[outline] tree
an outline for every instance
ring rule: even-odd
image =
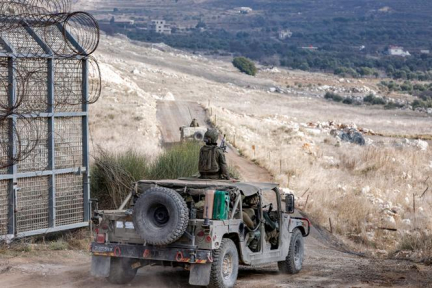
[[[201,20],[197,23],[196,28],[196,29],[205,28],[206,28],[206,24],[202,21]]]
[[[250,60],[244,57],[235,57],[232,62],[234,66],[240,70],[240,71],[249,75],[255,76],[257,71],[257,69],[254,63]]]

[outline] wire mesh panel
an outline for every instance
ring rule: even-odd
[[[95,59],[90,56],[97,48],[99,41],[99,27],[95,19],[87,12],[71,12],[70,1],[3,1],[0,13],[0,236],[11,233],[18,237],[61,230],[72,227],[84,227],[89,219],[88,203],[89,199],[88,175],[89,171],[88,148],[88,105],[96,102],[101,93],[101,80],[99,67]],[[13,217],[14,221],[8,221],[7,217]]]
[[[54,110],[57,112],[76,112],[82,110],[82,101],[83,75],[82,60],[72,59],[56,59],[54,69],[54,77],[55,105]]]
[[[14,48],[17,54],[22,55],[33,55],[35,56],[45,54],[44,50],[41,47],[34,39],[26,30],[22,25],[17,27],[14,29],[8,30],[7,33],[3,33],[2,36],[8,43],[8,44]]]
[[[19,172],[42,171],[47,169],[49,164],[48,143],[48,123],[47,119],[41,118],[21,118],[17,120],[17,131],[16,142],[20,142],[17,145],[19,149],[18,153],[22,153],[23,155],[17,165]]]
[[[8,180],[4,180],[0,181],[0,235],[6,235],[8,231],[7,232],[8,216]]]
[[[17,203],[16,212],[16,229],[17,233],[48,228],[48,218],[49,214],[48,210],[49,198],[49,176],[44,176],[42,177],[35,177],[18,179],[18,187],[16,203]]]
[[[82,154],[82,119],[79,117],[67,117],[62,118],[57,118],[55,122],[55,157],[56,169],[60,169],[77,167],[81,167],[83,163],[82,162],[83,157]]]
[[[20,104],[18,111],[20,113],[42,113],[48,111],[48,83],[47,79],[48,75],[48,63],[46,59],[34,58],[18,58],[16,62],[15,72],[17,81],[16,86],[16,97]]]
[[[56,225],[59,226],[83,222],[84,220],[84,209],[83,186],[83,179],[82,175],[70,174],[65,174],[56,176]]]
[[[51,50],[53,50],[56,54],[65,55],[73,55],[74,53],[70,48],[66,41],[64,41],[64,38],[63,33],[57,25],[49,25],[51,26],[39,27],[35,27],[34,29],[41,37],[44,41],[44,42],[50,46]]]

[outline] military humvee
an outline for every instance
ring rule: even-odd
[[[92,219],[95,224],[95,241],[91,244],[92,260],[92,275],[107,278],[110,283],[125,284],[133,280],[139,268],[148,265],[180,266],[190,271],[189,284],[213,287],[233,287],[236,281],[239,265],[256,265],[274,262],[278,263],[279,270],[283,273],[295,274],[301,270],[304,256],[304,237],[308,236],[310,229],[309,219],[290,216],[294,211],[294,196],[288,193],[283,200],[276,183],[244,183],[236,181],[192,179],[181,179],[177,180],[141,181],[135,183],[134,188],[120,208],[114,211],[100,211],[96,208]],[[284,199],[285,205],[281,207]]]
[[[205,127],[194,127],[182,126],[179,128],[180,134],[180,140],[183,141],[188,140],[203,141],[205,132],[207,131],[207,128]]]

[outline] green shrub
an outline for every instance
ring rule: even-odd
[[[372,102],[373,105],[385,105],[386,103],[386,102],[383,98],[377,97],[375,97],[375,98]]]
[[[337,94],[336,93],[333,97],[333,101],[338,102],[342,102],[344,98],[341,96]]]
[[[427,101],[418,100],[414,100],[411,104],[411,107],[412,105],[413,109],[420,108],[432,108],[432,102],[431,100]]]
[[[331,92],[326,92],[326,94],[324,96],[325,99],[333,99],[333,97],[335,94]]]
[[[257,71],[257,69],[252,61],[244,57],[235,57],[232,62],[234,66],[240,70],[240,71],[249,75],[255,76]]]
[[[325,99],[331,99],[336,102],[341,102],[345,99],[343,97],[335,93],[331,92],[326,92],[326,94],[324,96]]]
[[[363,101],[368,103],[372,103],[375,97],[373,94],[370,94],[366,96],[363,98]]]
[[[344,98],[344,101],[343,99],[342,103],[347,104],[353,104],[353,102],[354,102],[352,98]]]
[[[392,102],[388,102],[384,107],[384,109],[388,109],[389,110],[393,109],[402,108],[403,106],[403,105],[398,103]]]
[[[365,97],[363,99],[364,102],[369,103],[373,105],[384,105],[386,104],[386,100],[380,97],[377,97],[371,93]]]

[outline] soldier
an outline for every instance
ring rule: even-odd
[[[229,176],[227,163],[225,157],[223,150],[217,146],[217,142],[219,134],[217,129],[211,128],[204,134],[204,141],[207,144],[201,148],[199,158],[199,166],[200,178],[207,179],[223,179],[230,180]]]
[[[259,197],[258,195],[255,195],[247,197],[244,200],[244,205],[243,209],[242,214],[243,221],[250,230],[251,230],[255,229],[256,225],[256,211],[258,208],[259,201]]]
[[[199,127],[199,123],[198,123],[197,119],[193,118],[192,122],[190,123],[190,127]]]

